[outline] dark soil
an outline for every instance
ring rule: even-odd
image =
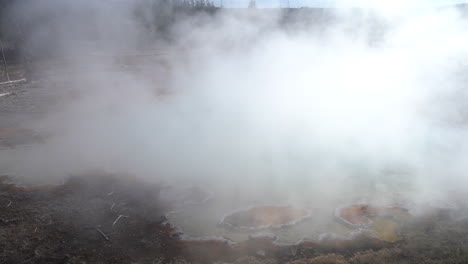
[[[0,211],[0,263],[150,263],[156,259],[169,260],[177,254],[171,246],[173,239],[172,230],[165,226],[164,212],[168,209],[158,203],[159,186],[138,183],[122,177],[96,174],[78,177],[72,177],[63,185],[40,188],[20,188],[5,183],[9,179],[3,176],[3,182],[0,186],[0,201],[2,209]]]

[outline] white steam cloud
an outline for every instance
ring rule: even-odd
[[[143,47],[162,53],[165,63],[148,62],[148,57],[134,69],[128,70],[101,56],[78,58],[83,49],[71,37],[77,32],[88,32],[89,24],[70,33],[68,26],[57,27],[57,49],[76,58],[76,65],[87,68],[86,74],[72,77],[57,89],[73,91],[73,99],[63,98],[46,119],[35,122],[34,127],[51,136],[44,144],[12,152],[2,165],[26,177],[50,178],[97,169],[129,174],[157,181],[197,183],[216,189],[257,195],[261,200],[276,196],[291,202],[313,198],[320,202],[358,198],[393,202],[401,194],[408,200],[422,202],[446,198],[455,189],[461,190],[467,183],[467,149],[465,73],[468,52],[467,21],[457,9],[429,10],[328,10],[330,19],[313,23],[305,12],[296,14],[296,23],[281,24],[285,14],[278,10],[221,10],[215,14],[193,15],[181,18],[171,26],[170,38],[149,42],[128,11],[115,7],[112,13],[96,4],[90,9],[97,13],[94,30],[105,50],[112,55],[121,55],[125,49]],[[86,8],[78,4],[70,4],[76,11]]]

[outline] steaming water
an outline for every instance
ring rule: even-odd
[[[230,231],[223,227],[218,225],[219,221],[226,215],[241,208],[246,208],[255,205],[264,205],[265,203],[256,203],[233,204],[231,199],[222,199],[216,198],[202,205],[197,205],[183,208],[169,214],[168,217],[169,222],[180,229],[184,234],[194,238],[226,238],[236,242],[240,242],[248,240],[249,236],[256,235],[278,236],[277,243],[293,244],[304,238],[313,239],[318,239],[325,233],[331,233],[345,237],[350,235],[353,230],[336,222],[333,216],[333,210],[321,209],[311,209],[312,218],[303,220],[297,224],[279,229],[271,230],[268,229],[249,232]]]
[[[167,215],[169,222],[180,229],[186,237],[193,239],[208,238],[226,238],[235,242],[240,242],[248,240],[250,236],[273,236],[277,237],[276,243],[293,244],[301,240],[313,240],[318,241],[325,238],[350,239],[356,234],[360,232],[357,228],[350,227],[335,217],[335,208],[344,205],[358,203],[366,203],[386,205],[400,205],[410,207],[414,206],[410,201],[411,190],[407,190],[408,184],[402,180],[406,174],[402,174],[400,178],[392,177],[394,181],[385,185],[381,183],[379,186],[353,186],[347,195],[342,195],[339,199],[332,201],[328,200],[321,202],[321,197],[313,194],[313,189],[308,193],[295,193],[299,198],[292,203],[288,203],[280,197],[265,199],[267,197],[244,197],[240,199],[226,193],[216,193],[214,198],[203,204],[180,207]],[[251,231],[237,231],[218,225],[219,221],[226,215],[238,210],[263,205],[289,205],[296,208],[304,208],[311,212],[311,216],[299,221],[295,224],[276,229],[263,229]],[[377,218],[372,219],[377,223],[375,228],[370,234],[379,235],[390,241],[394,241],[398,239],[393,226],[398,224],[392,224],[393,220],[388,220]]]

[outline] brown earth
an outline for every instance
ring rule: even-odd
[[[158,186],[137,183],[118,177],[89,175],[80,177],[72,177],[63,185],[22,188],[7,183],[8,178],[3,176],[0,188],[0,201],[3,207],[0,211],[0,263],[128,263],[136,261],[152,261],[157,258],[167,260],[172,259],[177,255],[176,248],[172,246],[173,238],[172,228],[164,224],[164,205],[159,204],[157,198]]]

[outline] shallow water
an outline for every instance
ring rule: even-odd
[[[187,237],[194,239],[201,238],[225,238],[235,242],[240,242],[248,240],[250,236],[262,236],[277,237],[276,243],[294,244],[302,240],[341,239],[352,239],[354,235],[362,233],[390,242],[394,242],[400,239],[401,224],[410,218],[410,214],[402,209],[390,210],[392,216],[373,216],[368,218],[372,220],[372,225],[362,228],[348,225],[335,216],[335,209],[339,207],[354,204],[379,204],[379,200],[371,198],[376,192],[363,187],[360,193],[369,193],[368,198],[363,199],[362,196],[344,196],[339,199],[325,203],[316,202],[321,198],[309,194],[304,196],[303,202],[296,199],[295,203],[286,203],[284,199],[277,197],[265,203],[257,197],[250,197],[244,196],[240,199],[234,199],[232,195],[227,192],[213,193],[212,198],[202,204],[183,204],[167,215],[169,222],[178,228]],[[289,206],[299,209],[304,209],[310,212],[309,216],[292,225],[279,228],[269,228],[239,231],[220,225],[220,221],[227,215],[240,210],[244,210],[256,206],[264,206],[267,205]],[[401,187],[400,192],[392,197],[392,193],[389,188],[386,193],[380,193],[380,197],[386,196],[387,203],[380,203],[380,205],[394,205],[406,199]]]
[[[237,242],[241,242],[249,239],[249,236],[272,236],[277,237],[276,243],[294,244],[302,240],[320,240],[326,238],[332,238],[349,239],[360,230],[354,227],[348,226],[337,219],[334,214],[334,208],[304,208],[310,211],[311,216],[293,225],[280,228],[267,228],[249,231],[243,231],[233,230],[220,225],[219,222],[225,215],[242,208],[248,208],[254,204],[230,204],[219,199],[213,199],[204,204],[198,205],[191,205],[183,206],[167,215],[169,222],[179,228],[187,236],[191,238],[212,238],[216,237],[225,238]],[[372,219],[375,224],[370,227],[369,234],[382,240],[393,242],[399,240],[399,224],[390,218],[374,217]]]

